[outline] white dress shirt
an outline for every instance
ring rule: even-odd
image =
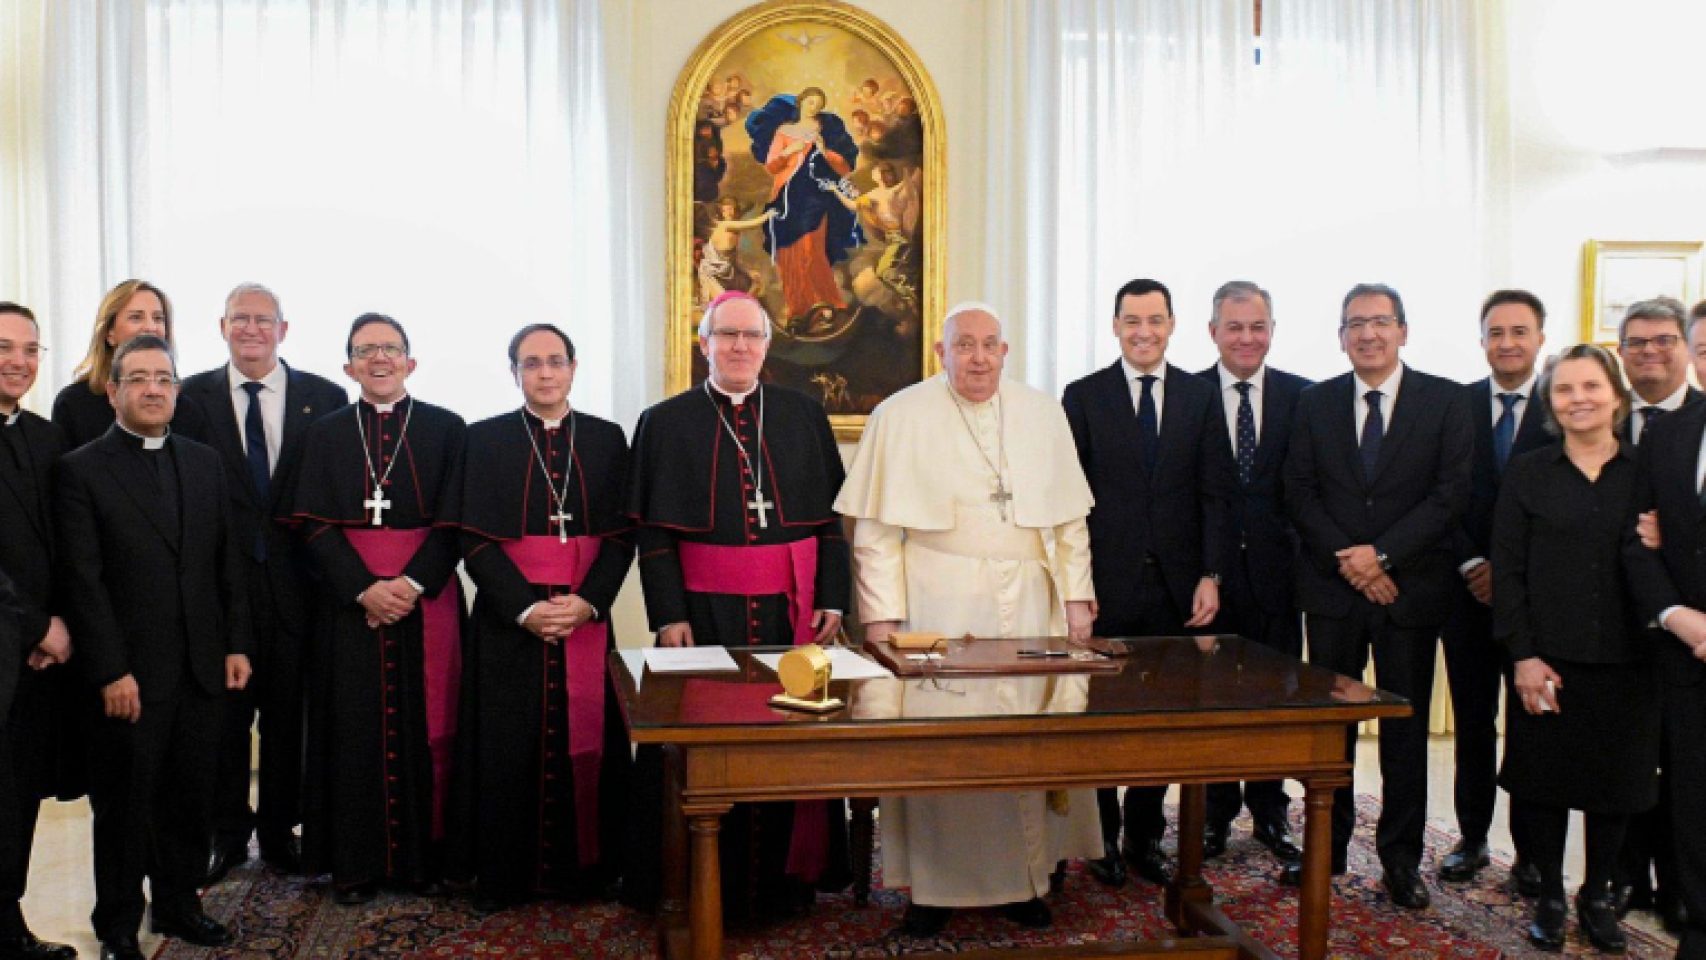
[[[1130,390],[1134,411],[1140,411],[1143,387],[1139,377],[1151,375],[1157,378],[1150,390],[1155,409],[1157,435],[1160,433],[1164,400],[1166,376],[1166,360],[1161,361],[1152,370],[1141,370],[1133,366],[1122,356],[1121,362]]]
[[[1390,432],[1392,416],[1398,396],[1401,380],[1404,370],[1403,364],[1399,364],[1392,374],[1380,385],[1367,385],[1358,374],[1353,376],[1356,392],[1353,401],[1355,428],[1355,440],[1360,443],[1369,408],[1365,394],[1372,389],[1382,394],[1380,409],[1383,427],[1383,435]]]
[[[1236,387],[1242,381],[1221,362],[1217,365],[1223,396],[1223,405],[1234,458],[1237,454],[1237,426],[1238,412],[1242,397]],[[1248,378],[1251,388],[1248,393],[1253,415],[1257,441],[1259,445],[1263,424],[1263,398],[1266,368],[1264,363]]]
[[[284,421],[288,373],[282,363],[275,363],[274,369],[258,381],[264,386],[258,396],[268,452],[269,472],[276,468],[281,450]],[[246,421],[250,397],[243,385],[250,379],[228,363],[227,368],[228,383],[239,436],[243,449],[247,450]]]
[[[1630,436],[1634,438],[1633,442],[1638,444],[1641,433],[1645,425],[1646,410],[1651,407],[1657,407],[1667,412],[1672,412],[1680,408],[1686,399],[1689,386],[1686,381],[1678,390],[1657,404],[1648,404],[1637,395],[1633,395],[1634,407],[1631,413],[1632,422]]]
[[[1516,393],[1520,399],[1513,405],[1513,415],[1516,419],[1515,431],[1520,431],[1523,420],[1531,413],[1533,391],[1537,383],[1539,375],[1537,371],[1531,373],[1528,379],[1515,390],[1504,390],[1495,379],[1489,379],[1491,420],[1495,428],[1504,411],[1504,406],[1499,394],[1506,393]],[[1461,564],[1458,569],[1460,574],[1467,575],[1471,570],[1487,561],[1484,556],[1477,556]],[[1513,445],[1515,436],[1513,431]]]

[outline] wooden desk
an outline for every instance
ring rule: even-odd
[[[1235,637],[1137,639],[1122,674],[1088,678],[1084,712],[979,718],[871,718],[858,716],[861,687],[904,681],[836,682],[831,689],[849,708],[823,717],[749,708],[711,717],[688,701],[708,683],[775,687],[775,676],[743,650],[733,650],[739,673],[645,675],[639,686],[617,654],[609,661],[632,741],[666,746],[665,872],[659,937],[668,960],[716,960],[723,955],[718,837],[721,818],[735,802],[1182,783],[1178,877],[1165,893],[1166,915],[1182,936],[1173,941],[999,954],[1004,957],[1063,956],[1146,958],[1181,952],[1207,960],[1274,960],[1275,953],[1247,936],[1218,909],[1202,873],[1202,836],[1208,782],[1293,778],[1305,785],[1306,826],[1298,935],[1300,960],[1323,960],[1326,955],[1330,895],[1330,817],[1333,789],[1351,784],[1346,732],[1365,719],[1409,716],[1410,706],[1399,698]],[[761,702],[761,690],[739,692],[743,702]]]

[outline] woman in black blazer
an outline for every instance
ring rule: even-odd
[[[106,393],[113,353],[119,345],[136,336],[146,334],[160,336],[175,347],[173,322],[170,302],[162,290],[147,281],[132,279],[118,284],[105,295],[98,309],[96,322],[87,352],[74,371],[74,381],[59,392],[53,403],[51,419],[64,432],[68,450],[74,450],[103,435],[115,421],[115,415]]]
[[[1569,811],[1582,810],[1586,820],[1586,875],[1576,898],[1578,918],[1590,942],[1603,951],[1622,953],[1626,946],[1610,895],[1613,871],[1629,818],[1657,802],[1660,716],[1642,634],[1625,587],[1619,551],[1634,500],[1634,451],[1622,448],[1615,431],[1628,414],[1630,400],[1616,359],[1604,349],[1587,343],[1568,348],[1549,366],[1536,391],[1550,431],[1562,441],[1513,458],[1505,473],[1494,517],[1492,556],[1495,635],[1508,649],[1514,668],[1507,699],[1506,744],[1500,782],[1511,796],[1511,829],[1524,857],[1538,866],[1543,884],[1528,936],[1541,949],[1562,950],[1566,912],[1562,868]]]

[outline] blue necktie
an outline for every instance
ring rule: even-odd
[[[1502,474],[1509,460],[1513,446],[1517,423],[1515,410],[1516,404],[1523,398],[1520,394],[1509,392],[1502,392],[1496,395],[1504,407],[1493,429],[1493,449],[1497,471]]]
[[[1369,409],[1361,433],[1360,451],[1366,478],[1372,480],[1377,466],[1380,447],[1384,434],[1384,425],[1380,407],[1382,393],[1377,390],[1370,390],[1364,395]]]
[[[259,395],[265,384],[257,381],[247,381],[242,386],[249,396],[248,408],[245,417],[245,437],[246,457],[251,475],[260,501],[266,500],[270,484],[270,471],[265,429],[261,413]],[[264,562],[267,556],[263,521],[262,529],[257,529],[253,553],[257,561]]]
[[[1142,390],[1138,411],[1141,450],[1144,460],[1145,468],[1153,473],[1159,450],[1158,418],[1153,393],[1153,386],[1158,378],[1153,375],[1144,375],[1139,378],[1142,384]]]
[[[1247,486],[1251,481],[1257,445],[1257,437],[1252,404],[1250,400],[1251,382],[1243,381],[1233,385],[1241,396],[1236,416],[1236,433],[1235,440],[1236,460],[1240,483]]]
[[[1641,426],[1636,441],[1637,445],[1644,442],[1652,424],[1667,412],[1664,408],[1654,405],[1640,408],[1641,420]]]

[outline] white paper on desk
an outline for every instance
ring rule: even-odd
[[[739,669],[725,647],[710,645],[700,647],[648,648],[643,651],[646,666],[655,673],[686,672],[733,672]]]
[[[643,677],[645,661],[644,656],[646,652],[642,649],[625,649],[617,651],[633,679],[636,691],[640,689]]]
[[[845,647],[825,647],[831,663],[831,680],[893,679],[893,674],[884,667]],[[774,672],[778,672],[780,659],[784,654],[774,653],[754,654],[753,658]]]

